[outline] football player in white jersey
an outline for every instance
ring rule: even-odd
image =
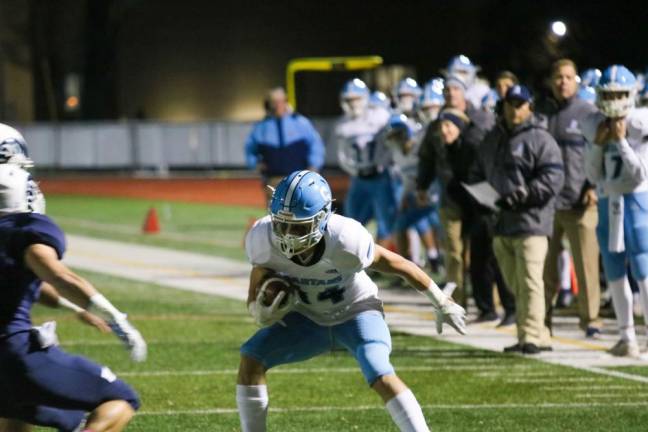
[[[381,135],[392,152],[394,176],[398,185],[399,209],[394,228],[397,249],[399,253],[417,263],[416,257],[410,251],[416,251],[416,244],[410,244],[410,240],[420,240],[425,247],[426,257],[433,272],[438,273],[440,259],[435,239],[433,228],[437,228],[438,215],[435,214],[438,197],[431,193],[428,205],[419,206],[416,197],[416,179],[418,170],[420,145],[425,132],[424,128],[418,123],[403,114],[394,114]],[[407,232],[413,228],[418,235],[411,239]]]
[[[253,268],[250,275],[248,307],[256,322],[263,327],[242,345],[236,398],[243,432],[265,431],[268,406],[266,371],[281,364],[303,361],[341,346],[355,357],[369,386],[379,394],[393,420],[401,431],[429,431],[422,412],[414,395],[396,375],[390,361],[391,340],[376,286],[365,272],[367,268],[400,276],[430,300],[437,313],[437,330],[441,331],[443,323],[447,323],[461,333],[465,333],[465,311],[442,293],[434,282],[415,264],[375,244],[366,229],[355,220],[331,213],[331,191],[325,179],[312,171],[297,171],[282,179],[273,194],[269,215],[258,220],[246,237],[246,251]],[[265,305],[262,287],[264,279],[276,274],[292,282],[294,294],[279,293],[269,307]]]
[[[634,108],[636,79],[628,69],[620,65],[612,65],[604,71],[597,86],[597,105],[600,111],[592,114],[584,120],[582,127],[583,133],[588,142],[586,150],[586,173],[589,180],[597,185],[599,220],[597,231],[606,276],[619,326],[620,340],[609,352],[614,355],[636,357],[640,355],[635,332],[632,308],[632,296],[626,273],[626,263],[630,262],[630,269],[640,288],[640,297],[645,318],[648,318],[648,108]]]
[[[371,218],[375,218],[377,225],[377,241],[384,246],[389,243],[396,214],[396,203],[394,187],[388,168],[390,161],[390,151],[376,137],[388,120],[390,115],[388,110],[380,106],[368,107],[369,90],[364,82],[356,78],[346,83],[341,91],[340,100],[344,115],[336,124],[334,131],[340,167],[351,176],[351,183],[345,200],[344,213],[364,225],[368,223]]]
[[[487,81],[482,80],[477,77],[477,72],[479,71],[479,67],[472,63],[470,59],[464,55],[458,55],[450,59],[445,73],[447,78],[453,75],[458,76],[465,82],[467,88],[465,94],[466,99],[471,102],[475,108],[479,108],[484,97],[488,93],[490,89]]]

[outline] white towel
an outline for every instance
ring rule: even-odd
[[[623,195],[615,194],[610,194],[609,197],[608,209],[609,223],[609,233],[608,248],[610,252],[622,252],[625,250],[624,235],[624,200]]]

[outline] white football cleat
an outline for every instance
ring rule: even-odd
[[[636,341],[631,342],[623,340],[619,340],[614,346],[607,351],[611,355],[619,357],[625,357],[640,358],[640,352],[639,347]]]

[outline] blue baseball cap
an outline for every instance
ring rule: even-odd
[[[526,102],[532,102],[533,98],[532,94],[526,86],[517,84],[509,88],[505,96],[505,101],[509,101],[516,100]]]

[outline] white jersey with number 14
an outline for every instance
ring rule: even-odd
[[[273,245],[271,240],[272,228],[271,217],[267,216],[258,220],[246,236],[246,253],[251,264],[273,270],[288,278],[298,290],[298,302],[295,310],[321,325],[333,325],[341,323],[363,311],[372,310],[382,311],[382,301],[378,298],[377,287],[364,270],[373,263],[374,255],[374,243],[370,233],[360,224],[352,219],[333,214],[330,218],[323,239],[325,248],[320,260],[309,266],[300,265],[287,258]]]

